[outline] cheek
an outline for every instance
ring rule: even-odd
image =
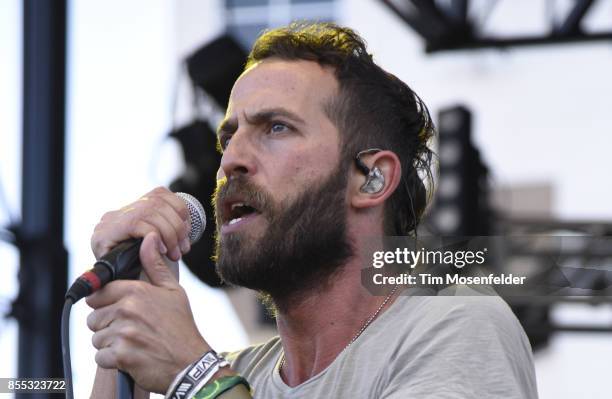
[[[301,188],[313,173],[312,160],[309,159],[299,154],[293,154],[287,161],[284,166],[278,166],[278,172],[282,174],[282,176],[279,180],[284,187],[284,192],[292,195],[297,190],[301,189]]]
[[[272,165],[272,169],[269,179],[270,184],[269,191],[276,203],[280,203],[287,199],[291,199],[304,190],[310,183],[315,175],[315,169],[313,166],[314,160],[297,153],[293,153],[283,160],[277,159]]]
[[[329,176],[337,168],[338,158],[338,151],[333,144],[326,143],[306,148],[302,147],[291,151],[284,152],[282,157],[277,157],[271,164],[271,171],[270,182],[276,182],[271,189],[271,193],[277,201],[281,198],[289,198],[320,182]]]
[[[292,179],[292,183],[301,190],[307,187],[310,187],[317,184],[328,177],[336,168],[336,161],[335,154],[332,154],[331,151],[320,151],[309,157],[297,157],[296,155],[295,163],[289,170],[293,171]]]
[[[331,172],[335,171],[338,167],[339,153],[335,146],[331,145],[325,145],[327,146],[322,146],[313,152],[313,156],[310,161],[313,166],[313,171],[316,176],[329,176]]]

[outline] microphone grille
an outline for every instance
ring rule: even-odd
[[[182,199],[188,207],[190,224],[191,228],[189,234],[189,238],[191,243],[197,242],[201,237],[205,229],[206,225],[206,217],[205,212],[201,203],[193,196],[187,193],[179,192],[175,194]]]

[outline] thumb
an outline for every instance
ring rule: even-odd
[[[141,245],[139,255],[143,269],[151,284],[161,287],[174,288],[178,286],[178,281],[169,266],[164,260],[162,255],[159,251],[159,243],[161,240],[157,232],[150,232],[145,236]]]

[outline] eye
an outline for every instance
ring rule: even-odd
[[[219,138],[219,145],[221,152],[226,149],[230,142],[232,137],[231,135],[224,135]]]
[[[273,133],[281,133],[291,129],[288,125],[282,122],[272,122],[270,126],[270,132]]]

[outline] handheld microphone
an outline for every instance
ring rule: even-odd
[[[139,251],[143,238],[122,241],[117,245],[94,264],[93,268],[85,272],[75,281],[67,292],[65,297],[75,303],[84,297],[88,296],[102,287],[111,281],[119,279],[138,279],[142,268],[139,258]],[[189,239],[191,243],[198,241],[204,231],[206,224],[206,216],[202,205],[196,198],[189,194],[185,193],[176,193],[185,203],[188,206],[190,226]]]

